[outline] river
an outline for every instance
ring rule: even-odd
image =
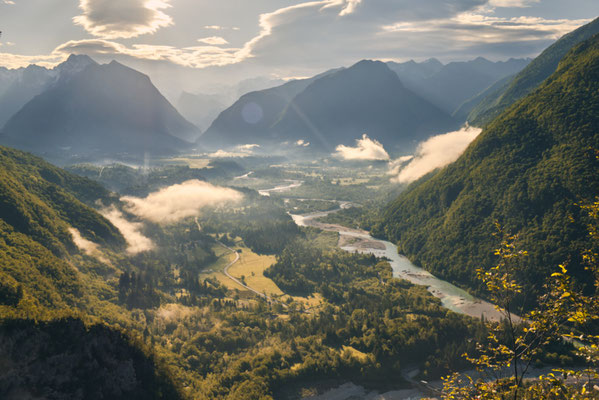
[[[406,257],[398,253],[396,246],[390,242],[374,238],[366,231],[344,227],[339,225],[322,223],[317,219],[352,206],[350,201],[338,201],[339,208],[332,210],[299,215],[290,214],[297,225],[315,227],[323,230],[338,232],[340,236],[339,245],[343,250],[352,252],[357,251],[363,253],[373,254],[378,257],[384,257],[388,259],[392,268],[394,277],[407,280],[415,284],[427,286],[429,291],[442,302],[443,306],[455,312],[478,318],[482,315],[491,320],[499,320],[501,315],[494,305],[471,295],[464,290],[448,282],[438,278],[427,271],[415,265]],[[273,192],[281,193],[302,185],[303,181],[289,180],[289,184],[277,186],[271,189],[260,190],[259,193],[264,196],[269,196]]]

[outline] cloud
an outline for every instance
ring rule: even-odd
[[[413,159],[415,157],[412,155],[406,155],[408,156],[403,156],[389,162],[389,168],[388,175],[396,176],[404,165],[409,161]]]
[[[70,227],[69,230],[72,236],[74,243],[77,247],[88,255],[92,256],[98,252],[99,248],[97,244],[82,237],[79,231],[75,228]]]
[[[237,145],[234,149],[238,151],[227,151],[220,149],[215,152],[211,153],[207,153],[206,156],[213,158],[236,158],[241,157],[241,158],[250,156],[254,154],[254,150],[260,148],[260,145],[256,144],[246,144],[242,145]]]
[[[154,33],[159,29],[173,24],[172,18],[166,14],[162,10],[170,7],[169,0],[80,0],[79,6],[83,13],[73,18],[74,23],[81,26],[92,35],[106,39],[131,38],[146,34]]]
[[[211,153],[208,153],[205,155],[211,158],[240,158],[247,157],[251,155],[252,154],[246,151],[232,152],[220,149],[215,152]]]
[[[480,133],[482,129],[471,127],[466,127],[460,130],[435,136],[419,144],[415,155],[405,167],[401,168],[402,163],[398,160],[390,165],[398,169],[394,172],[398,173],[391,181],[402,183],[409,183],[414,181],[434,170],[445,166],[455,161],[464,151],[468,146]]]
[[[229,43],[227,40],[219,36],[210,36],[212,37],[208,37],[197,39],[198,42],[210,45],[224,45]]]
[[[346,160],[388,160],[389,156],[381,143],[376,140],[370,139],[365,133],[361,139],[356,139],[356,146],[352,147],[341,145],[337,146],[336,151],[333,155],[338,158]]]
[[[304,140],[305,139],[300,139],[295,142],[295,145],[301,147],[308,147],[310,144],[311,143]]]
[[[131,254],[136,254],[145,251],[152,250],[154,247],[154,243],[140,232],[144,224],[137,222],[131,222],[127,220],[121,212],[113,206],[113,207],[102,210],[101,214],[111,222],[114,226],[118,228],[121,233],[124,237],[128,245],[127,252]]]
[[[94,39],[90,40],[75,40],[67,42],[57,47],[54,52],[56,54],[80,54],[108,56],[123,56],[152,61],[167,61],[181,66],[193,68],[204,68],[212,66],[223,66],[238,63],[244,58],[240,56],[240,49],[234,48],[225,48],[210,45],[179,48],[172,46],[150,45],[135,44],[129,47],[116,42],[100,39]]]
[[[66,54],[37,55],[32,56],[7,53],[0,53],[0,66],[11,69],[26,67],[31,64],[35,64],[43,67],[52,68],[62,62],[65,61],[68,55]]]
[[[243,151],[243,150],[250,151],[257,148],[260,148],[260,145],[256,144],[243,144],[245,145],[240,145],[236,147],[238,148]]]
[[[121,201],[126,203],[125,210],[141,218],[158,223],[172,223],[187,217],[200,215],[201,208],[221,205],[226,202],[238,202],[244,197],[241,193],[232,189],[216,186],[209,183],[197,180],[190,180],[179,184],[173,185],[152,193],[145,198],[140,198],[129,196],[122,197]]]
[[[110,264],[110,262],[102,253],[99,248],[98,244],[83,238],[79,231],[75,228],[71,227],[68,231],[72,234],[73,241],[77,247],[87,255],[93,257],[106,264]]]
[[[3,3],[7,5],[15,5],[15,2],[11,0],[3,0]]]
[[[529,7],[540,2],[540,0],[490,0],[489,5],[493,7]]]
[[[267,69],[285,76],[311,75],[320,70],[341,65],[349,65],[362,58],[403,60],[410,58],[467,58],[482,56],[493,58],[534,56],[555,39],[589,21],[589,19],[550,19],[535,17],[504,17],[494,13],[496,7],[527,7],[538,0],[311,0],[258,15],[258,33],[243,44],[234,46],[224,42],[222,36],[208,36],[199,43],[190,43],[190,47],[137,43],[119,43],[112,39],[135,37],[173,24],[172,19],[163,11],[171,4],[171,0],[79,0],[83,14],[74,18],[76,22],[98,37],[94,40],[72,40],[57,47],[51,55],[34,57],[13,55],[0,58],[0,65],[13,67],[27,65],[24,60],[38,60],[42,57],[59,60],[66,54],[75,53],[117,58],[131,58],[148,62],[163,62],[196,69],[243,64],[243,68]],[[218,25],[206,25],[202,27],[215,33],[236,28]],[[327,32],[327,40],[322,40],[322,32]]]

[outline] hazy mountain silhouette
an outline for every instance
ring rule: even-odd
[[[269,142],[273,137],[270,132],[272,125],[280,119],[282,113],[294,97],[314,81],[337,70],[332,70],[308,79],[293,80],[277,87],[248,93],[242,96],[231,106],[222,112],[200,138],[198,142],[203,146],[214,148],[243,144]]]
[[[79,72],[89,65],[95,62],[87,56],[79,55],[71,55],[67,60],[53,69],[49,69],[35,65],[30,65],[25,68],[12,69],[0,68],[0,127],[4,125],[7,121],[29,101],[34,97],[39,94],[55,82],[61,76],[67,78]]]
[[[406,152],[413,150],[416,144],[430,135],[448,131],[458,126],[450,116],[403,86],[397,75],[384,62],[364,60],[348,68],[314,81],[287,106],[279,121],[271,128],[272,136],[279,141],[292,141],[302,139],[312,143],[313,147],[331,152],[338,144],[351,144],[364,133],[381,142],[386,148],[397,151]]]
[[[527,59],[510,59],[506,61],[494,62],[479,57],[473,60],[461,62],[451,62],[444,65],[434,58],[421,63],[410,61],[403,63],[388,62],[389,66],[399,77],[406,87],[418,94],[448,113],[453,113],[466,101],[479,94],[499,80],[522,70],[531,61]]]
[[[565,35],[545,50],[509,82],[497,89],[489,92],[485,98],[474,108],[468,117],[468,121],[472,124],[481,126],[491,121],[508,107],[525,96],[537,87],[554,72],[563,56],[573,47],[583,41],[588,39],[599,32],[599,17],[591,22]]]
[[[67,149],[70,154],[134,155],[171,153],[189,146],[181,138],[197,135],[198,129],[183,118],[153,85],[148,77],[113,60],[110,64],[100,65],[94,62],[80,71],[68,63],[62,66],[55,83],[30,101],[6,123],[3,129],[2,141],[6,144],[39,153],[50,153]]]
[[[193,123],[201,130],[205,130],[227,106],[227,100],[223,96],[216,94],[206,94],[200,93],[194,94],[186,92],[182,92],[177,102],[177,110],[189,121]],[[193,141],[197,140],[197,137],[193,137]],[[199,136],[200,132],[196,135]]]

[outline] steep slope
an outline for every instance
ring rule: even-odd
[[[508,107],[532,91],[554,72],[563,56],[573,47],[579,43],[588,39],[599,32],[599,17],[593,21],[565,35],[540,54],[507,85],[503,89],[492,92],[474,108],[468,117],[470,123],[477,126],[482,126],[491,121]]]
[[[101,325],[87,326],[81,321],[72,317],[48,322],[16,319],[3,320],[0,324],[0,354],[2,355],[3,367],[0,371],[0,397],[7,400],[40,398],[57,399],[177,399],[181,397],[172,383],[167,372],[161,367],[157,366],[152,356],[141,350],[138,343],[133,342],[120,332]]]
[[[146,153],[155,154],[166,154],[185,148],[185,142],[177,137],[197,134],[197,128],[185,120],[160,93],[152,84],[147,76],[113,61],[105,65],[91,64],[81,72],[73,74],[69,79],[59,79],[56,83],[29,102],[7,122],[3,129],[2,141],[7,144],[20,148],[46,154],[59,153],[67,148],[68,154],[78,154],[108,156],[123,154],[142,156]]]
[[[445,132],[458,126],[450,116],[404,87],[397,76],[382,62],[364,60],[346,69],[316,80],[301,93],[296,96],[271,130],[274,140],[283,141],[294,141],[302,139],[313,144],[312,148],[331,152],[339,144],[351,144],[364,133],[377,140],[390,150],[405,152],[412,151],[417,143],[432,134]]]
[[[599,161],[594,153],[599,146],[599,35],[571,50],[562,61],[557,70],[539,89],[510,108],[488,126],[457,161],[423,182],[414,184],[387,207],[383,214],[383,221],[373,232],[399,243],[400,250],[416,263],[440,276],[469,287],[476,287],[474,268],[493,265],[493,250],[497,245],[494,222],[498,221],[509,233],[519,233],[520,245],[530,253],[520,271],[521,277],[531,287],[541,284],[544,278],[558,263],[569,262],[569,268],[577,274],[583,274],[579,252],[586,246],[586,228],[577,203],[591,200],[599,194]]]
[[[268,142],[272,137],[269,132],[272,125],[279,119],[281,114],[294,97],[321,76],[334,72],[333,70],[309,79],[294,80],[273,88],[248,93],[242,96],[231,106],[222,112],[218,116],[197,142],[202,146],[215,149],[223,147],[260,142]]]
[[[124,247],[124,239],[116,228],[91,208],[77,200],[75,196],[91,203],[97,199],[109,199],[109,193],[95,182],[76,176],[51,165],[38,158],[16,150],[0,147],[0,276],[0,293],[16,295],[16,287],[21,286],[21,296],[43,307],[62,307],[79,302],[81,286],[77,272],[64,258],[68,254],[77,251],[69,228],[76,228],[84,238],[98,244],[117,249]]]
[[[395,71],[406,87],[450,114],[454,113],[460,105],[486,89],[498,80],[514,74],[520,71],[529,63],[529,59],[510,59],[506,61],[492,62],[481,57],[472,60],[463,62],[451,62],[446,65],[436,64],[438,68],[430,73],[422,74],[419,78],[405,68],[401,68],[403,64],[389,63],[390,68]],[[415,65],[422,66],[424,71],[430,70],[430,61]]]

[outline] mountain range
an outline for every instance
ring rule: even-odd
[[[545,50],[526,67],[514,77],[490,88],[479,96],[478,104],[470,110],[461,110],[460,115],[469,112],[467,119],[470,123],[477,126],[481,126],[491,121],[511,105],[535,89],[556,70],[559,62],[570,49],[577,44],[588,39],[599,32],[599,17],[595,20],[563,36]]]
[[[451,62],[445,65],[433,58],[420,63],[409,61],[405,63],[388,62],[387,65],[395,72],[406,87],[434,104],[449,114],[454,114],[461,105],[485,90],[497,81],[509,76],[513,75],[521,70],[529,63],[531,59],[516,59],[512,58],[506,61],[493,62],[481,57],[472,60],[460,62]]]
[[[365,133],[393,149],[406,152],[414,149],[416,142],[431,134],[453,129],[458,125],[450,116],[403,86],[398,77],[382,62],[364,60],[350,67],[331,71],[306,80],[293,81],[275,88],[247,94],[229,108],[221,113],[211,126],[200,138],[198,143],[214,148],[252,143],[275,146],[285,143],[311,143],[311,149],[321,152],[331,152],[338,144],[351,144]]]
[[[72,56],[52,72],[57,76],[41,92],[30,100],[4,124],[0,138],[3,143],[50,157],[71,156],[104,156],[127,155],[139,158],[149,153],[155,155],[170,154],[189,147],[185,139],[192,139],[199,134],[198,129],[183,118],[152,84],[147,76],[114,61],[108,64],[101,65],[86,56]]]
[[[534,91],[507,109],[490,123],[456,162],[412,185],[384,210],[382,220],[375,233],[399,244],[400,251],[417,264],[439,276],[469,287],[476,287],[475,268],[494,265],[493,251],[498,245],[499,238],[494,237],[497,221],[508,234],[518,234],[519,246],[530,253],[518,268],[519,279],[529,288],[539,288],[539,276],[547,276],[560,264],[566,262],[572,273],[584,282],[585,276],[581,254],[588,245],[587,226],[580,205],[593,200],[599,191],[599,160],[596,154],[599,142],[599,34],[574,47],[560,62],[555,72]],[[531,87],[525,84],[521,88],[513,86],[514,93],[526,93]]]

